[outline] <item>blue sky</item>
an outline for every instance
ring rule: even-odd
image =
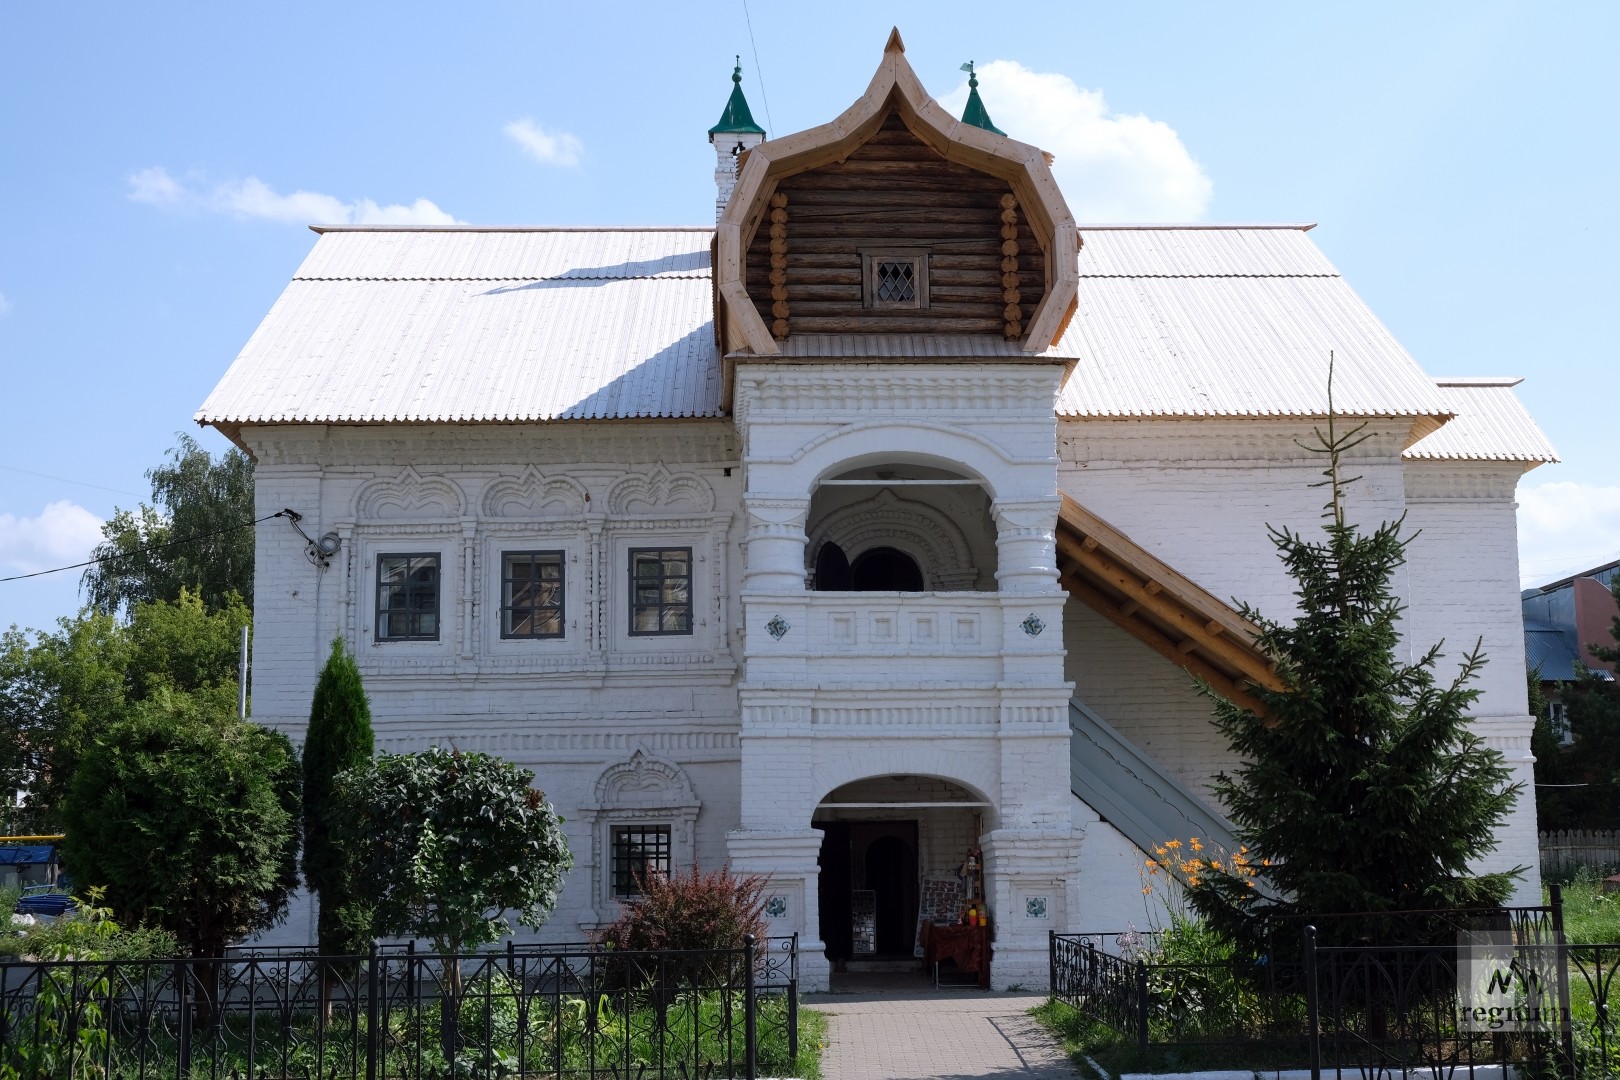
[[[863,90],[894,23],[925,86],[947,103],[961,100],[963,60],[979,61],[986,104],[999,127],[1058,154],[1058,175],[1079,220],[1319,221],[1314,239],[1431,374],[1526,375],[1520,394],[1565,457],[1520,483],[1524,577],[1538,582],[1620,556],[1620,483],[1613,470],[1615,344],[1605,325],[1620,293],[1620,152],[1615,117],[1620,5],[1499,3],[1208,4],[768,2],[677,4],[5,4],[0,21],[0,577],[82,559],[101,519],[150,495],[143,472],[159,461],[262,317],[315,239],[304,224],[317,219],[626,224],[711,221],[713,156],[704,134],[724,105],[733,53],[741,53],[755,115],[780,135],[832,118]],[[77,571],[0,585],[0,625],[46,626],[80,604]]]

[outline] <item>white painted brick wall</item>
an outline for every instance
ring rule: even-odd
[[[640,749],[679,765],[701,803],[693,852],[705,867],[725,862],[747,806],[767,807],[764,820],[802,846],[812,807],[838,785],[876,774],[952,777],[998,804],[1002,866],[1029,872],[996,901],[1011,905],[1080,852],[1082,874],[1060,889],[1067,927],[1095,930],[1141,907],[1140,880],[1129,846],[1110,827],[1091,821],[1085,845],[1059,839],[1087,820],[1067,792],[1066,716],[1029,738],[1002,738],[1023,705],[1004,697],[1021,686],[1039,685],[1058,711],[1070,679],[1077,695],[1196,792],[1229,760],[1185,674],[1080,604],[1053,602],[1046,636],[1027,640],[1010,625],[1006,683],[958,686],[950,657],[892,665],[893,678],[873,683],[869,658],[813,659],[816,690],[762,696],[738,682],[744,658],[744,434],[727,422],[248,430],[258,458],[258,513],[296,508],[309,532],[343,531],[346,549],[325,573],[307,563],[301,539],[281,521],[259,527],[254,717],[301,738],[315,677],[335,632],[369,628],[374,553],[440,543],[445,555],[445,642],[423,649],[358,642],[381,745],[403,751],[438,741],[500,753],[528,768],[566,816],[579,863],[546,936],[573,940],[598,902],[589,889],[591,846],[582,814],[598,775]],[[880,453],[889,421],[920,446],[945,429],[975,431],[977,459],[1001,486],[996,497],[1050,495],[1055,430],[1060,487],[1220,598],[1245,598],[1280,619],[1292,613],[1292,588],[1264,531],[1267,524],[1314,530],[1320,515],[1319,462],[1293,444],[1309,430],[1288,423],[1053,422],[1038,406],[1051,377],[1022,368],[987,373],[1020,382],[1019,394],[990,409],[947,370],[916,380],[900,365],[870,365],[870,408],[849,371],[790,369],[792,379],[837,379],[847,400],[797,398],[743,372],[738,398],[758,476],[803,481],[816,456],[794,457],[840,424],[868,432],[851,442]],[[1411,510],[1411,526],[1425,529],[1397,586],[1411,602],[1410,641],[1484,634],[1492,659],[1480,712],[1482,733],[1519,755],[1523,705],[1510,482],[1488,470],[1401,465],[1402,424],[1384,424],[1354,458],[1350,506],[1356,520],[1372,524]],[[593,592],[588,557],[569,562],[569,639],[530,662],[486,631],[494,615],[483,494],[537,462],[544,478],[564,478],[590,496],[573,532],[545,533],[540,542],[604,560]],[[607,505],[619,480],[659,471],[694,476],[712,495],[712,510],[668,512],[675,540],[658,540],[658,507],[629,511],[646,542],[690,543],[700,561],[700,630],[689,639],[629,640],[617,632],[624,569]],[[434,521],[365,522],[355,504],[365,484],[406,469],[454,484],[462,508]],[[931,729],[889,714],[888,727],[829,731],[812,717],[876,702],[901,677],[939,711]],[[923,867],[948,873],[974,838],[967,813],[948,810],[929,826]],[[1497,858],[1534,864],[1534,820],[1520,808]],[[1035,935],[1002,923],[1010,953],[1033,965]],[[927,391],[932,410],[908,415],[892,399]],[[477,568],[471,608],[462,605],[468,552]],[[740,775],[748,740],[760,740],[748,776]]]

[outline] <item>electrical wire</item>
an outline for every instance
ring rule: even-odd
[[[77,569],[128,558],[140,554],[167,549],[253,527],[265,521],[287,516],[287,511],[283,510],[245,523],[203,533],[199,533],[176,540],[150,545],[113,555],[96,558],[73,564],[35,572],[0,578],[0,583],[28,579],[73,569]]]
[[[52,475],[8,465],[0,464],[0,470],[8,471],[45,479],[52,480],[119,494],[132,495],[138,498],[142,496],[138,493],[74,479]]]
[[[763,79],[763,72],[759,59],[751,23],[747,0],[742,0],[746,23],[750,39],[750,43],[755,63],[756,77],[760,83],[761,98],[767,117],[767,138],[774,137],[774,128],[769,107],[768,98]]]

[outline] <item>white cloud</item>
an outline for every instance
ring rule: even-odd
[[[282,195],[256,177],[228,181],[209,187],[194,180],[189,185],[176,179],[159,165],[133,173],[129,178],[129,199],[147,204],[228,214],[244,219],[255,219],[298,224],[366,224],[445,225],[461,223],[428,199],[420,198],[411,203],[380,205],[367,197],[348,203],[332,195],[301,190]]]
[[[1034,72],[1014,61],[996,60],[977,67],[981,98],[995,124],[1014,138],[1037,146],[1055,156],[1053,172],[1079,222],[1192,221],[1202,217],[1212,197],[1212,181],[1168,124],[1137,114],[1112,113],[1101,91],[1083,89],[1063,74]],[[965,82],[939,101],[946,110],[959,117],[969,94]]]
[[[1523,488],[1518,493],[1518,517],[1521,587],[1539,585],[1620,558],[1620,487],[1608,487],[1564,481]]]
[[[523,118],[506,124],[503,131],[527,153],[542,164],[572,167],[579,165],[584,149],[581,140],[570,133],[559,131],[549,131],[538,125],[531,118]]]
[[[8,513],[0,514],[0,568],[11,574],[24,574],[84,561],[101,539],[102,520],[89,511],[67,500],[61,500],[47,505],[37,517],[19,517]]]
[[[0,292],[0,317],[3,317],[10,313],[13,307],[12,303],[8,300],[4,294]]]
[[[186,202],[190,194],[163,167],[152,167],[136,172],[129,177],[130,190],[128,196],[131,200],[156,205],[173,205]]]

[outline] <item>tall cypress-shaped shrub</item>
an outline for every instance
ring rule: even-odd
[[[1215,699],[1215,724],[1242,763],[1213,784],[1246,846],[1236,861],[1203,855],[1182,868],[1193,906],[1227,936],[1261,946],[1274,916],[1374,913],[1499,904],[1517,873],[1474,874],[1469,865],[1496,846],[1496,833],[1523,785],[1512,785],[1502,758],[1469,729],[1467,713],[1480,691],[1470,686],[1485,660],[1477,645],[1464,655],[1452,681],[1438,684],[1433,673],[1442,645],[1432,646],[1411,664],[1401,661],[1400,604],[1390,585],[1406,551],[1400,519],[1366,533],[1347,520],[1341,456],[1366,438],[1359,428],[1340,436],[1332,417],[1313,449],[1329,458],[1322,485],[1331,489],[1320,538],[1273,528],[1271,538],[1297,588],[1299,615],[1288,623],[1272,620],[1245,603],[1241,613],[1258,627],[1257,645],[1274,660],[1282,689],[1254,688],[1264,716],[1203,691]],[[1324,940],[1377,933],[1378,919],[1324,921]]]
[[[333,793],[333,779],[341,772],[370,763],[374,747],[369,705],[356,663],[341,638],[336,638],[317,682],[303,751],[304,879],[318,903],[318,946],[326,955],[349,955],[365,951],[370,941],[371,907],[356,884],[357,854],[332,840],[328,824]]]

